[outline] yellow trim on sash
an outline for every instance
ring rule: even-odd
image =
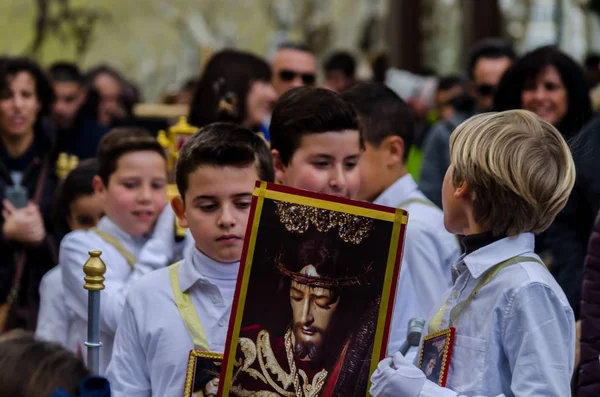
[[[412,198],[407,200],[406,200],[399,204],[398,206],[399,208],[403,208],[408,205],[411,204],[420,204],[431,207],[440,209],[437,205],[430,201],[425,199],[419,198]]]
[[[135,268],[134,267],[136,263],[136,259],[134,255],[128,250],[113,236],[107,233],[100,230],[96,227],[90,229],[97,234],[101,238],[106,242],[114,247],[127,261],[131,268]]]
[[[541,261],[535,258],[523,256],[515,256],[499,263],[495,265],[486,273],[483,276],[471,293],[464,301],[458,303],[450,312],[449,327],[452,327],[457,318],[464,310],[469,303],[474,299],[481,289],[493,279],[500,271],[509,266],[516,264],[527,262],[535,262],[545,266]],[[442,306],[431,319],[428,326],[429,333],[434,333],[440,330],[443,318],[448,306],[449,297]]]
[[[179,280],[179,273],[178,271],[182,262],[181,261],[169,266],[169,272],[171,284],[176,304],[186,327],[193,340],[196,349],[209,351],[209,347],[207,339],[189,293],[181,291]]]

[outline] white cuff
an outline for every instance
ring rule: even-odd
[[[419,397],[457,397],[458,393],[446,388],[441,387],[427,379],[421,390]]]

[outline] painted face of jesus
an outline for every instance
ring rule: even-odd
[[[331,289],[309,286],[292,280],[290,291],[290,299],[293,315],[293,333],[296,356],[301,359],[307,361],[317,360],[326,335],[332,323],[332,320],[339,304],[339,297],[335,295]],[[307,265],[300,272],[307,277],[321,277],[313,265]]]

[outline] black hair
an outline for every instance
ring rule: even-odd
[[[197,86],[190,107],[188,120],[190,124],[200,128],[208,124],[218,121],[226,121],[241,124],[247,118],[246,105],[247,98],[252,83],[258,81],[269,82],[271,78],[271,70],[269,65],[262,59],[250,53],[234,50],[224,50],[217,53],[209,60]]]
[[[437,91],[447,91],[453,88],[458,86],[463,87],[466,83],[465,79],[458,75],[447,75],[449,76],[444,76],[439,79],[437,86]]]
[[[246,128],[234,123],[213,123],[202,128],[185,143],[179,153],[176,168],[176,182],[180,195],[184,199],[189,186],[189,175],[203,165],[245,167],[255,163],[260,181],[274,182],[274,173],[273,160],[265,141],[255,133]]]
[[[314,55],[313,51],[310,48],[307,44],[296,42],[285,42],[277,46],[277,50],[286,50],[284,49],[294,50],[302,52],[305,52]]]
[[[110,66],[106,65],[100,65],[88,70],[84,77],[84,80],[88,88],[93,88],[95,80],[99,75],[106,74],[110,76],[114,79],[118,81],[123,87],[124,83],[124,80],[120,73],[114,68]]]
[[[410,108],[396,93],[382,83],[359,83],[341,93],[341,97],[353,106],[358,115],[363,138],[373,146],[378,147],[387,136],[398,136],[404,140],[404,160],[406,160],[410,148],[414,141],[415,129],[414,117]]]
[[[327,89],[311,87],[298,87],[288,91],[280,97],[273,111],[270,127],[271,148],[278,150],[280,158],[284,164],[288,164],[296,151],[300,146],[301,140],[304,135],[331,132],[339,132],[347,130],[359,130],[357,115],[353,107],[337,94]],[[361,135],[360,140],[360,147],[364,147]]]
[[[325,72],[340,71],[343,73],[345,77],[350,78],[354,78],[356,69],[356,62],[353,56],[349,52],[343,51],[339,51],[332,54],[327,60],[324,65]]]
[[[53,82],[73,82],[79,84],[83,84],[83,75],[77,65],[73,63],[67,62],[57,62],[50,66],[49,70],[49,74]]]
[[[508,58],[512,60],[516,60],[516,54],[512,46],[507,42],[501,39],[495,38],[480,40],[472,50],[469,56],[467,70],[470,78],[474,79],[474,71],[477,63],[480,59],[485,58],[491,59]]]
[[[588,87],[583,69],[574,60],[554,46],[545,46],[532,51],[526,54],[519,60],[505,73],[498,86],[494,100],[493,111],[501,111],[522,108],[521,95],[526,84],[532,81],[549,66],[553,66],[557,71],[567,91],[568,110],[565,116],[556,127],[565,138],[569,138],[580,131],[581,127],[592,117],[592,110]]]
[[[42,116],[50,114],[55,98],[54,91],[48,77],[38,63],[28,58],[18,57],[16,58],[5,58],[2,62],[0,78],[2,81],[1,87],[5,90],[9,88],[9,80],[13,77],[22,72],[26,72],[35,80],[36,94],[40,107],[40,111],[37,117],[34,128],[37,130],[41,128]]]
[[[56,191],[56,197],[54,201],[53,216],[55,229],[61,237],[65,235],[71,231],[66,218],[70,215],[70,205],[76,200],[81,197],[88,196],[94,194],[93,179],[98,172],[98,161],[95,159],[87,159],[78,165],[75,169],[71,170],[65,179],[61,183]]]
[[[373,76],[372,80],[376,82],[384,83],[385,79],[386,73],[390,66],[390,60],[388,54],[382,53],[375,57],[371,64],[373,72]]]
[[[585,56],[584,65],[586,68],[595,69],[599,69],[600,67],[600,54],[595,53],[591,53]]]

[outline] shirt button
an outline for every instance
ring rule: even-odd
[[[214,304],[218,303],[219,301],[218,297],[215,296],[214,295],[211,299]]]

